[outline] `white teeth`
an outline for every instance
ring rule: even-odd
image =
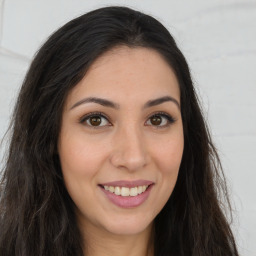
[[[130,188],[122,187],[121,190],[121,196],[126,196],[124,197],[129,196],[129,192],[130,194],[129,189]]]
[[[109,189],[109,191],[113,193],[115,190],[116,189],[112,186],[110,186]]]
[[[117,195],[121,195],[121,191],[120,187],[115,187],[115,189],[114,193]]]
[[[139,186],[137,191],[139,195],[140,194],[143,192],[143,187],[141,186]]]
[[[137,187],[133,187],[135,188],[130,188],[130,194],[128,195],[133,196],[137,196],[138,195],[137,191]]]
[[[104,186],[104,189],[108,191],[117,195],[124,196],[122,197],[132,196],[136,196],[144,192],[149,187],[145,185],[143,186],[134,187],[130,188],[124,187]]]

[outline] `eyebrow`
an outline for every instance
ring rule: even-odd
[[[161,97],[156,99],[150,100],[147,102],[146,103],[143,108],[153,107],[154,106],[159,105],[165,102],[171,101],[171,102],[175,103],[175,104],[178,108],[180,111],[180,105],[178,101],[174,98],[170,96],[163,96],[165,97]]]
[[[110,107],[115,109],[119,109],[120,108],[119,104],[113,102],[102,98],[92,97],[88,97],[90,98],[85,98],[79,101],[73,105],[70,109],[70,110],[80,105],[88,103],[96,103],[106,107]]]
[[[89,97],[81,100],[74,104],[70,109],[71,110],[80,105],[88,103],[96,103],[106,107],[114,108],[115,109],[119,109],[120,107],[120,105],[106,99],[95,97]],[[151,100],[150,100],[145,103],[142,109],[152,107],[169,101],[174,103],[178,108],[180,111],[180,105],[178,101],[174,98],[170,96],[166,96]]]

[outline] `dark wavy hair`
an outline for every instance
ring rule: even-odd
[[[72,20],[52,34],[35,56],[24,80],[15,106],[10,129],[10,141],[7,158],[2,175],[0,201],[0,255],[7,256],[71,256],[83,256],[83,241],[76,220],[73,203],[66,190],[63,180],[57,150],[63,105],[69,92],[84,76],[86,72],[97,58],[114,47],[124,45],[131,47],[145,47],[157,51],[169,64],[176,74],[180,86],[182,119],[184,132],[184,151],[177,182],[174,190],[167,203],[155,219],[154,232],[154,248],[156,256],[178,255],[183,256],[225,256],[238,255],[234,238],[222,206],[225,198],[225,208],[230,209],[225,180],[219,159],[202,114],[186,60],[168,31],[159,21],[150,16],[126,7],[105,7],[90,12]]]

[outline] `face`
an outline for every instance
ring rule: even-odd
[[[164,206],[171,195],[177,179],[183,151],[183,131],[180,107],[180,95],[178,83],[173,70],[156,51],[144,48],[130,48],[122,46],[114,49],[106,53],[95,61],[79,84],[71,90],[67,98],[63,112],[61,128],[58,145],[58,149],[64,180],[67,190],[76,206],[77,217],[81,226],[85,228],[92,228],[113,234],[129,235],[139,233],[150,228],[154,219]]]

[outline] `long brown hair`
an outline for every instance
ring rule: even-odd
[[[90,12],[71,21],[55,32],[40,49],[32,62],[21,88],[12,118],[8,156],[3,173],[1,184],[0,205],[0,255],[9,256],[52,256],[82,256],[82,240],[74,213],[74,205],[64,186],[57,150],[63,104],[70,90],[81,80],[92,63],[106,51],[118,45],[126,45],[130,47],[145,47],[153,49],[160,53],[173,69],[178,79],[181,93],[181,106],[185,143],[182,161],[176,186],[166,205],[155,219],[155,256],[175,255],[210,256],[225,256],[238,255],[234,239],[228,222],[221,208],[220,198],[226,199],[226,208],[230,208],[225,181],[219,159],[203,117],[193,85],[186,60],[170,34],[162,24],[152,17],[125,7],[106,7]]]

